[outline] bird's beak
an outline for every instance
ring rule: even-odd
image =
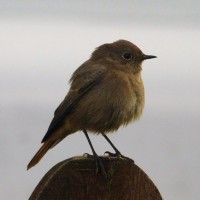
[[[141,59],[144,60],[149,59],[158,58],[156,56],[150,55],[143,55]]]

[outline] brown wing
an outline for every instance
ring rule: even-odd
[[[54,118],[53,118],[47,131],[47,132],[42,140],[42,143],[46,141],[54,131],[58,128],[69,113],[76,105],[79,100],[93,87],[99,83],[102,78],[102,77],[105,72],[105,68],[98,67],[100,68],[95,68],[89,72],[87,73],[81,74],[83,73],[78,73],[78,70],[75,72],[72,78],[72,84],[71,88],[69,92],[63,101],[56,110],[54,114]]]

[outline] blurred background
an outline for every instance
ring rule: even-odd
[[[94,48],[102,44],[120,39],[130,40],[141,48],[144,53],[156,55],[157,59],[149,60],[143,63],[143,77],[146,94],[146,103],[142,118],[138,121],[121,129],[115,134],[111,134],[110,138],[123,154],[132,158],[152,179],[160,191],[164,199],[177,200],[200,199],[199,189],[200,185],[200,137],[199,133],[200,127],[200,61],[199,57],[200,47],[200,2],[196,0],[184,1],[176,0],[160,1],[156,0],[152,1],[143,0],[137,1],[125,0],[105,1],[66,1],[62,0],[28,1],[23,0],[15,1],[0,0],[0,132],[0,198],[5,200],[28,199],[38,182],[49,169],[57,163],[72,156],[81,155],[86,152],[91,153],[87,140],[81,132],[71,135],[46,154],[39,164],[30,170],[26,171],[27,164],[36,152],[53,116],[53,112],[67,93],[69,86],[68,81],[74,70],[89,58]],[[101,155],[107,150],[112,150],[102,137],[90,135],[97,152]]]

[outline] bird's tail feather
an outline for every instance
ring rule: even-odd
[[[27,167],[27,170],[36,165],[46,153],[54,144],[56,142],[53,140],[48,140],[44,142],[44,143],[32,159],[29,163]]]

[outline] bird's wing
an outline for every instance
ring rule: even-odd
[[[74,77],[72,77],[72,83],[71,88],[69,92],[63,101],[55,111],[54,116],[54,117],[51,122],[47,131],[47,132],[42,140],[42,143],[46,141],[46,140],[56,129],[63,121],[68,114],[76,105],[79,100],[93,87],[99,83],[102,78],[102,77],[105,72],[105,68],[100,68],[100,67],[95,70],[93,70],[87,73],[81,74],[83,73],[78,74],[74,74]]]

